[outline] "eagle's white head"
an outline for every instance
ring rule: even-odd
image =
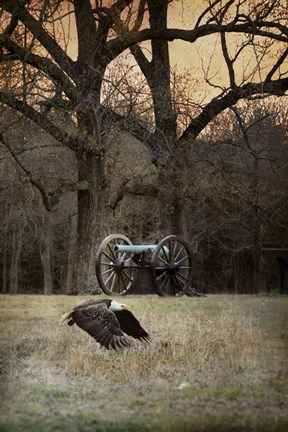
[[[112,300],[110,305],[109,308],[112,312],[118,312],[124,310],[130,310],[129,306],[124,304],[121,304],[114,300]]]

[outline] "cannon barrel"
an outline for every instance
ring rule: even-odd
[[[152,253],[155,249],[156,249],[157,245],[125,245],[117,244],[114,246],[114,250],[118,252],[125,253],[137,254],[141,254],[146,251],[151,250]],[[169,252],[168,248],[164,246],[165,252],[167,253]]]

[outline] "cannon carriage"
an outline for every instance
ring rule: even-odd
[[[185,294],[189,288],[191,282],[192,272],[192,255],[189,244],[179,236],[171,235],[164,238],[157,244],[135,245],[125,236],[120,234],[111,234],[103,240],[98,249],[96,257],[96,275],[100,286],[104,293],[108,295],[126,295],[133,292],[133,288],[136,277],[139,271],[144,270],[148,270],[151,276],[151,282],[156,293],[160,296],[181,296]]]

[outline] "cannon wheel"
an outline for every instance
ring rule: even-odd
[[[96,275],[100,286],[106,295],[124,295],[128,293],[131,288],[135,272],[135,268],[125,266],[125,260],[128,260],[127,253],[116,252],[113,247],[117,244],[128,245],[132,245],[132,243],[126,236],[119,234],[111,234],[103,240],[98,249],[96,256]]]
[[[191,282],[192,272],[192,254],[188,243],[180,237],[172,235],[164,238],[160,241],[153,253],[151,260],[153,279],[155,290],[159,296],[183,296],[187,291]]]

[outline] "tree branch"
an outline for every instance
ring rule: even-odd
[[[238,100],[254,95],[261,94],[261,95],[266,94],[280,96],[284,96],[286,91],[288,90],[288,78],[271,81],[266,81],[263,83],[249,83],[231,90],[224,96],[220,99],[213,99],[193,121],[189,125],[180,138],[180,141],[184,142],[191,139],[195,139],[202,130],[207,126],[210,121],[227,108],[232,106],[237,103]]]
[[[16,60],[20,60],[24,61],[28,64],[42,71],[48,75],[51,79],[56,81],[60,84],[63,91],[69,98],[76,102],[80,100],[80,96],[77,92],[75,87],[72,82],[58,66],[54,64],[47,58],[28,52],[23,48],[18,45],[14,42],[8,37],[4,35],[0,35],[0,45],[6,48],[12,54],[16,56]]]
[[[90,0],[75,0],[74,3],[76,24],[78,44],[78,62],[81,68],[81,62],[87,63],[88,58],[91,60],[97,44],[96,30],[96,26],[91,5]]]
[[[132,30],[128,33],[126,38],[118,37],[107,42],[107,47],[110,53],[110,61],[117,57],[120,53],[134,45],[149,39],[153,40],[157,39],[171,41],[178,39],[188,42],[193,43],[200,38],[210,35],[220,33],[243,33],[261,36],[287,43],[288,41],[288,28],[276,22],[252,22],[251,20],[236,24],[233,22],[220,26],[217,24],[206,24],[198,27],[192,30],[175,29],[160,29],[156,30],[146,29],[136,32]],[[271,32],[274,29],[278,30],[280,33]],[[271,30],[261,30],[262,27]]]
[[[151,65],[148,59],[147,59],[139,45],[134,45],[130,47],[130,50],[134,57],[136,61],[147,81],[150,88],[151,88],[152,81],[151,70]]]
[[[22,169],[31,185],[35,187],[40,193],[43,204],[47,211],[51,212],[58,204],[62,195],[67,192],[72,192],[82,190],[88,190],[89,186],[88,182],[84,180],[75,182],[60,182],[56,189],[50,192],[47,192],[45,186],[38,180],[34,178],[32,174],[23,164],[16,153],[7,142],[4,136],[3,132],[0,132],[0,140],[3,144],[8,150],[12,157],[20,168]]]
[[[152,155],[152,163],[158,163],[155,159],[159,150],[155,138],[154,134],[150,133],[147,128],[133,117],[127,116],[123,116],[117,113],[109,107],[102,107],[102,120],[110,126],[118,127],[121,130],[126,132],[130,134],[140,141],[144,143],[151,153]]]
[[[288,48],[286,48],[286,49],[275,64],[271,69],[267,75],[265,81],[270,81],[273,76],[277,70],[278,70],[285,60],[288,55]]]
[[[10,21],[8,25],[3,32],[4,35],[9,35],[10,37],[16,28],[18,24],[18,19],[12,16]]]
[[[143,22],[144,15],[145,11],[145,6],[147,2],[147,0],[140,0],[138,9],[137,14],[137,16],[133,27],[133,31],[139,31],[140,28]]]
[[[53,206],[52,206],[48,195],[45,188],[40,181],[36,180],[32,175],[30,171],[22,164],[17,155],[14,151],[9,145],[5,139],[3,134],[4,133],[0,132],[0,139],[3,144],[8,150],[13,158],[16,162],[19,167],[24,171],[29,181],[40,193],[42,200],[43,204],[48,211],[52,211],[53,210]]]
[[[200,15],[197,20],[195,25],[195,29],[197,29],[199,26],[202,20],[207,13],[211,11],[213,7],[217,5],[222,0],[216,0],[211,4],[209,4],[209,5]]]
[[[30,14],[24,6],[22,2],[15,0],[0,0],[0,5],[4,10],[8,12],[16,19],[22,22],[27,28],[42,45],[52,57],[65,71],[72,79],[76,79],[76,74],[74,62],[70,58],[60,46],[56,42],[45,30],[41,24]]]
[[[114,211],[125,196],[129,195],[140,196],[144,196],[157,197],[159,192],[159,188],[155,185],[150,183],[151,184],[146,184],[141,181],[129,178],[125,178],[120,185],[117,192],[116,196],[106,205]]]
[[[236,85],[235,80],[235,75],[233,66],[233,62],[230,58],[229,55],[226,41],[226,37],[225,33],[221,33],[221,43],[223,55],[226,63],[229,75],[230,83],[230,85],[232,89],[235,88]]]
[[[23,114],[58,141],[68,146],[71,150],[75,151],[79,150],[79,143],[80,141],[78,137],[70,134],[64,130],[55,125],[48,117],[42,114],[37,111],[32,107],[23,101],[17,99],[6,92],[0,91],[0,102],[1,102]]]

